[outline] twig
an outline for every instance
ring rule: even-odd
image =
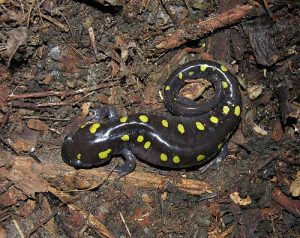
[[[53,96],[64,97],[72,95],[80,94],[98,90],[100,89],[114,86],[114,83],[108,83],[104,84],[104,83],[98,85],[73,91],[66,92],[62,91],[55,91],[37,92],[33,93],[15,94],[10,94],[8,97],[8,101],[15,100],[31,98],[39,98]],[[111,77],[107,77],[105,80],[109,79]]]
[[[47,121],[45,120],[54,121],[63,121],[67,122],[71,120],[70,118],[55,118],[51,117],[35,116],[23,116],[22,119],[36,119],[43,120]]]
[[[173,48],[177,47],[183,44],[189,40],[193,40],[197,38],[203,37],[203,36],[223,27],[234,24],[239,21],[253,13],[255,8],[251,5],[244,5],[242,6],[238,6],[230,10],[216,16],[208,19],[204,21],[195,21],[185,25],[171,33],[167,32],[156,39],[150,43],[150,45],[146,48],[150,51],[154,51],[157,53],[161,53]]]
[[[16,220],[12,219],[14,220],[12,220],[21,238],[24,238],[25,237],[22,231],[19,226],[19,225]]]
[[[121,212],[119,212],[121,219],[125,226],[127,232],[130,238],[131,236],[132,238],[132,235],[129,229],[123,216]]]

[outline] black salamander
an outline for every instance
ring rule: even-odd
[[[225,66],[213,61],[196,60],[186,63],[172,73],[164,85],[164,101],[167,108],[173,115],[161,115],[141,114],[124,117],[118,117],[115,110],[111,105],[100,110],[101,118],[108,117],[108,123],[103,124],[99,122],[82,125],[73,135],[66,136],[62,147],[62,158],[68,164],[77,168],[88,168],[107,163],[113,156],[120,155],[124,158],[125,163],[116,168],[119,176],[123,176],[133,171],[135,167],[136,157],[155,166],[175,169],[192,167],[200,165],[225,151],[227,141],[239,123],[241,111],[241,96],[235,76],[229,72]],[[179,91],[185,84],[185,79],[200,79],[205,78],[214,86],[215,94],[211,100],[200,103],[178,96]]]

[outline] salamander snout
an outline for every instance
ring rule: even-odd
[[[64,139],[64,141],[61,150],[61,155],[64,162],[71,166],[72,166],[76,168],[90,168],[94,166],[94,164],[92,163],[86,163],[88,162],[83,159],[88,157],[85,150],[82,150],[80,143],[71,135],[67,135]]]
[[[64,141],[61,150],[61,154],[63,161],[69,165],[73,166],[75,159],[73,157],[73,152],[72,147],[73,149],[72,143],[73,145],[73,139],[71,135],[67,135],[64,139]]]

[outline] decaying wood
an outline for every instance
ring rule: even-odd
[[[168,50],[179,46],[185,43],[189,40],[194,40],[225,26],[231,25],[235,23],[240,21],[253,13],[255,9],[253,5],[244,5],[242,6],[238,6],[234,8],[219,15],[215,16],[203,21],[199,20],[195,22],[186,23],[178,29],[171,33],[169,32],[160,36],[152,42],[148,48],[151,51],[156,51],[163,52]]]
[[[101,183],[102,178],[107,178],[107,182],[114,182],[117,176],[114,172],[108,177],[110,171],[102,167],[88,170],[77,170],[63,163],[50,163],[48,162],[38,163],[29,157],[20,157],[18,156],[10,162],[10,170],[15,174],[32,174],[48,181],[50,187],[54,177],[55,180],[66,181],[64,177],[68,177],[68,181],[71,181],[73,176],[78,181],[79,178],[83,178],[91,185],[85,185],[85,189],[91,189],[97,184]],[[120,179],[121,183],[131,184],[138,188],[157,189],[162,189],[169,187],[170,189],[185,192],[194,195],[201,195],[211,193],[211,188],[209,183],[205,181],[183,178],[179,181],[171,181],[169,177],[164,176],[152,173],[140,172],[136,171]],[[59,188],[62,189],[68,190],[68,186],[73,186],[72,189],[76,189],[76,185],[72,184],[68,184],[65,188]],[[22,178],[25,184],[26,177]]]

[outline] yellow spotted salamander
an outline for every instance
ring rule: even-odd
[[[239,123],[241,111],[241,96],[235,76],[229,72],[225,66],[213,61],[196,60],[186,63],[174,71],[169,77],[164,86],[164,101],[167,108],[173,115],[161,115],[141,114],[124,117],[118,117],[115,110],[112,106],[107,106],[100,110],[100,119],[108,116],[108,122],[104,124],[99,122],[82,125],[74,134],[66,136],[62,147],[62,158],[68,164],[78,168],[88,168],[107,163],[113,156],[120,155],[124,158],[124,163],[116,168],[119,176],[123,176],[133,171],[136,163],[136,157],[150,164],[161,167],[176,169],[197,166],[220,154],[224,154],[226,142]],[[184,86],[187,79],[199,79],[201,78],[207,79],[213,86],[215,91],[214,97],[208,101],[198,102],[178,96],[180,89]]]

